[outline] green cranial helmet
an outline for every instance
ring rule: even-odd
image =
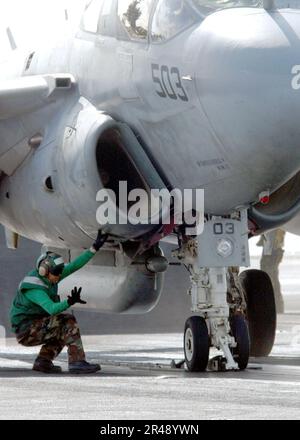
[[[46,253],[41,255],[38,259],[36,263],[36,268],[39,273],[39,275],[43,276],[47,276],[49,273],[53,275],[58,276],[62,274],[64,267],[64,261],[62,257],[60,255],[53,252],[48,252]]]

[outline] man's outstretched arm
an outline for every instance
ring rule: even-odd
[[[81,254],[76,258],[68,264],[65,267],[62,273],[60,280],[64,280],[63,279],[77,271],[86,265],[94,256],[98,251],[104,244],[107,239],[107,234],[102,234],[100,230],[96,239],[91,248]]]
[[[33,303],[40,306],[41,307],[50,315],[55,315],[63,312],[68,309],[70,306],[67,299],[61,302],[53,302],[45,291],[38,289],[32,289],[27,291],[24,295]]]

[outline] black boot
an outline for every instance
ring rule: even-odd
[[[101,370],[101,368],[99,364],[91,364],[86,361],[79,361],[75,362],[69,363],[69,371],[70,373],[79,374],[84,374],[95,373],[100,370]]]
[[[49,360],[41,357],[37,357],[35,361],[32,369],[35,371],[37,371],[49,374],[57,374],[62,372],[62,371],[61,367],[57,366],[56,366]]]

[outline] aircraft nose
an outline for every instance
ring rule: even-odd
[[[205,20],[197,31],[200,44],[200,54],[198,59],[197,90],[202,107],[222,145],[238,168],[254,180],[254,173],[258,186],[267,184],[271,188],[280,185],[300,169],[300,11],[290,10],[279,10],[275,12],[269,12],[262,9],[248,9],[240,8],[221,11],[211,15]]]

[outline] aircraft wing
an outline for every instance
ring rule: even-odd
[[[0,120],[3,120],[22,115],[29,112],[32,112],[44,106],[54,99],[57,92],[70,90],[75,81],[71,74],[57,74],[55,75],[40,75],[28,77],[22,77],[14,80],[4,81],[0,82]]]
[[[33,149],[44,131],[45,127],[51,116],[59,111],[64,107],[66,96],[72,95],[75,87],[75,79],[71,74],[64,74],[42,75],[30,76],[4,81],[0,81],[0,172],[4,173],[10,177],[23,162]]]

